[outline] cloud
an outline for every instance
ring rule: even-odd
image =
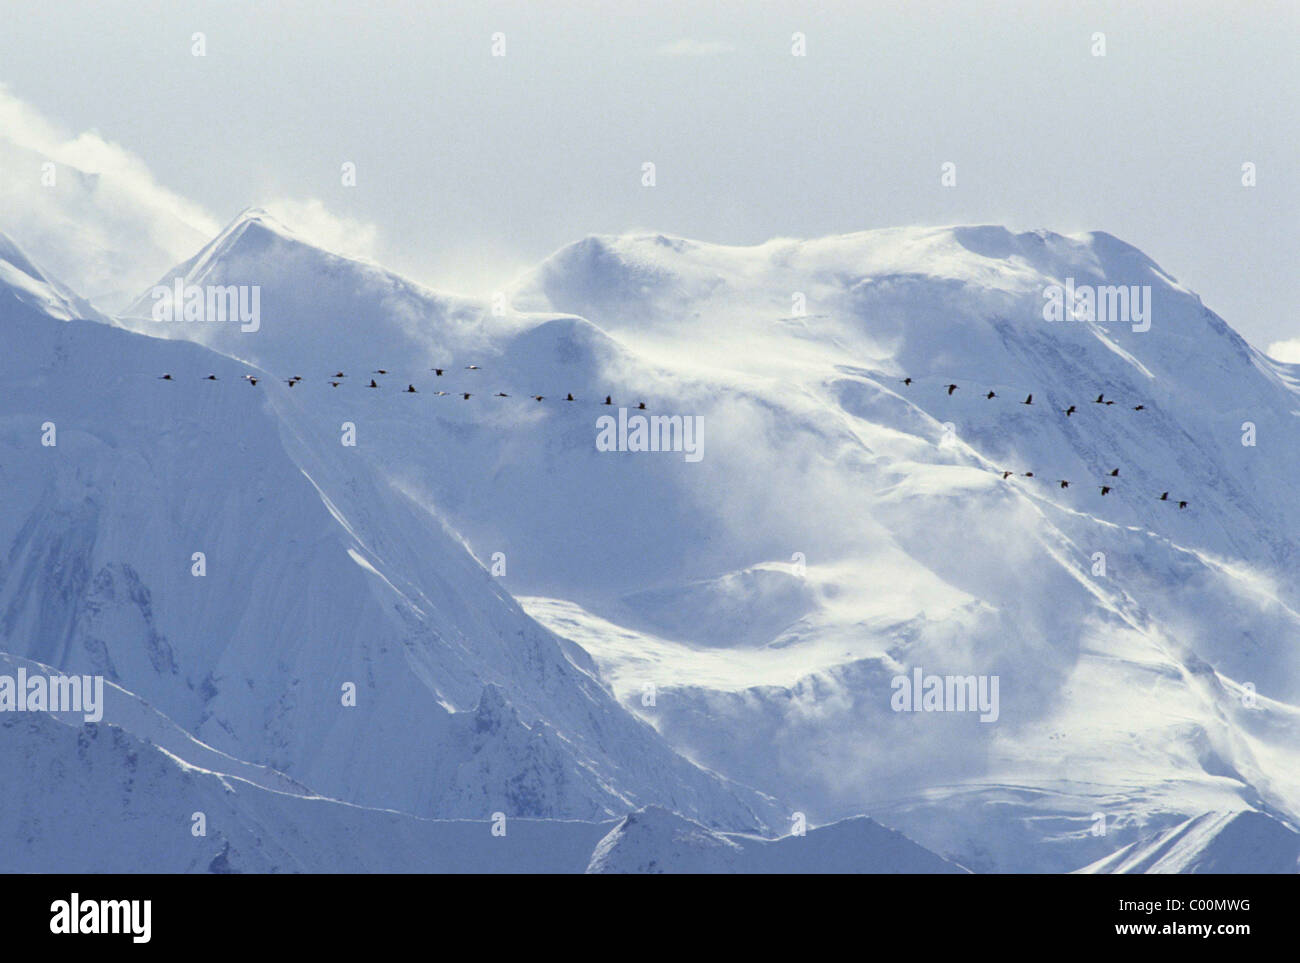
[[[1266,350],[1267,354],[1275,360],[1293,364],[1300,364],[1300,337],[1271,343]]]
[[[0,231],[9,234],[37,265],[109,314],[121,309],[179,263],[191,257],[220,231],[224,223],[201,205],[161,185],[143,159],[94,130],[77,133],[64,131],[0,84]],[[377,239],[374,225],[331,214],[320,200],[286,198],[261,205],[310,242],[347,255],[369,257]]]
[[[732,43],[725,41],[705,41],[692,38],[685,38],[662,45],[656,51],[659,55],[668,56],[714,56],[734,52],[736,48]]]
[[[309,243],[346,256],[374,259],[378,236],[377,227],[371,223],[331,213],[320,199],[312,198],[304,200],[283,198],[258,204]]]

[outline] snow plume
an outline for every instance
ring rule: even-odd
[[[39,112],[0,85],[0,210],[4,211],[4,227],[40,263],[79,292],[112,310],[179,261],[189,256],[220,228],[220,222],[201,207],[159,184],[147,165],[130,151],[93,130],[68,134],[47,121]]]
[[[270,214],[293,229],[297,235],[314,245],[348,257],[369,259],[374,257],[378,236],[377,228],[373,224],[349,217],[336,215],[328,210],[322,201],[316,198],[302,200],[281,198],[259,205]]]
[[[1290,364],[1300,364],[1300,338],[1292,339],[1274,342],[1269,345],[1266,353],[1275,360]]]
[[[102,310],[112,313],[122,308],[176,264],[192,256],[222,228],[221,220],[201,205],[164,186],[141,158],[95,129],[71,134],[48,121],[40,112],[0,84],[0,229],[10,234],[35,260]],[[305,239],[318,246],[350,256],[370,257],[376,245],[376,227],[358,219],[333,215],[318,198],[296,199],[282,197],[262,205]]]

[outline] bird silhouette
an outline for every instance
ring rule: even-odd
[[[612,404],[611,396],[607,395],[605,398],[604,403],[607,406]]]
[[[1032,472],[1025,472],[1023,477],[1035,477],[1034,473]]]
[[[535,395],[537,396],[532,396],[536,401],[541,402],[544,398],[544,396],[540,395]]]
[[[467,392],[463,392],[463,400],[469,400],[471,396],[471,393]]]
[[[416,389],[409,383],[405,393],[417,393]]]
[[[298,382],[294,379],[287,379],[285,383],[291,388],[295,386]]]
[[[242,376],[244,380],[248,381],[251,385],[255,386],[258,382],[259,379],[257,377],[245,374],[247,375]]]
[[[1068,417],[1077,411],[1076,406],[1072,405],[1063,413]]]
[[[1158,500],[1167,501],[1168,499],[1169,492],[1165,491],[1160,495]]]
[[[1104,393],[1098,395],[1097,399],[1095,399],[1093,403],[1100,404],[1105,404],[1104,397]]]
[[[567,395],[565,400],[571,402],[575,400],[573,395],[570,393]]]
[[[1101,495],[1104,496],[1111,491],[1111,486],[1100,486]]]
[[[1014,473],[1013,472],[1004,470],[1001,474],[1004,480]]]
[[[497,392],[495,396],[498,397],[509,397],[508,394],[501,392]]]
[[[1113,405],[1116,403],[1112,400],[1108,400],[1103,403],[1108,406]]]
[[[343,372],[339,371],[332,376],[335,378],[343,378],[347,376]]]
[[[1184,500],[1178,502],[1178,506],[1180,510],[1187,508],[1188,502]]]
[[[997,396],[994,391],[990,390],[986,395],[986,400],[989,400]]]
[[[203,379],[204,380],[214,381],[219,380],[214,374],[210,374]]]
[[[373,373],[385,375],[389,372],[385,369],[376,369]]]
[[[1110,477],[1118,477],[1120,470],[1118,467],[1108,473]]]
[[[956,384],[950,384],[945,386],[950,397],[958,387]]]
[[[434,393],[438,396],[447,396],[448,392],[440,390]]]
[[[465,366],[466,370],[480,370],[478,365],[470,364]]]
[[[1145,405],[1140,404],[1136,406],[1135,406],[1133,410],[1138,411],[1146,410],[1145,409]]]
[[[901,383],[908,386],[912,384],[913,380],[910,376],[904,378]]]
[[[172,376],[168,373],[166,373],[157,380],[174,380]]]
[[[372,378],[368,386],[370,388],[377,388],[379,387],[375,380]]]
[[[638,409],[641,410],[645,410],[646,406],[644,402],[640,402],[638,405]]]
[[[444,369],[438,368],[434,368],[435,375],[438,377],[441,377]]]
[[[1068,480],[1059,480],[1059,486],[1062,490],[1068,488],[1070,484]]]
[[[1033,396],[1031,392],[1025,400],[1021,403],[1025,405],[1032,405],[1032,400]]]
[[[332,380],[331,379],[330,384],[333,388],[337,388],[341,383],[340,381]]]

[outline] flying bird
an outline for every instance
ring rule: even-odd
[[[331,379],[330,383],[332,387],[337,388],[341,383],[340,381],[332,380]]]
[[[467,392],[463,392],[463,400],[467,400],[471,397],[471,393]]]
[[[497,392],[495,396],[498,397],[509,397],[508,394],[501,392]]]
[[[249,375],[243,375],[243,379],[247,381],[254,386],[258,383],[259,378]]]
[[[1070,484],[1068,480],[1059,480],[1059,486],[1062,490],[1068,488]]]
[[[997,396],[994,391],[990,390],[986,396],[986,400],[989,400]]]
[[[417,393],[416,389],[409,383],[405,393]]]
[[[1093,403],[1100,404],[1105,404],[1104,393],[1098,395],[1097,399],[1095,399]]]
[[[645,410],[646,406],[644,402],[640,402],[638,405],[638,409],[641,410]]]
[[[389,372],[385,369],[376,369],[373,373],[385,375]]]
[[[1183,501],[1179,501],[1178,505],[1179,509],[1184,509],[1188,506],[1188,502],[1184,500]]]
[[[295,386],[298,382],[294,379],[287,379],[285,383],[291,388]]]
[[[372,378],[368,386],[370,388],[377,388],[379,387],[375,380]]]
[[[1033,397],[1031,392],[1025,400],[1021,403],[1025,405],[1032,405],[1032,399]]]
[[[441,377],[444,369],[438,368],[434,368],[435,376]]]
[[[605,398],[604,403],[607,406],[612,404],[611,396],[607,395]]]
[[[479,370],[479,366],[472,364],[465,366],[466,370]]]
[[[544,396],[540,395],[535,395],[537,396],[532,396],[536,401],[541,402],[544,398]]]
[[[1169,493],[1170,492],[1166,491],[1161,494],[1158,500],[1167,501]]]
[[[347,376],[343,372],[339,371],[332,376],[335,378],[343,378]]]
[[[1120,469],[1116,468],[1108,473],[1110,477],[1118,477]]]
[[[1025,472],[1027,473],[1023,473],[1025,478],[1026,477],[1035,477],[1033,472]]]
[[[948,395],[951,396],[958,386],[954,384],[946,385]]]
[[[1111,486],[1100,486],[1101,495],[1104,496],[1111,491]]]
[[[571,402],[575,400],[572,394],[568,393],[565,400]]]
[[[1004,480],[1013,474],[1013,472],[1004,470],[1001,474]]]
[[[1133,410],[1138,411],[1146,410],[1145,409],[1145,405],[1140,404],[1136,406],[1135,406]]]
[[[901,383],[908,386],[912,384],[913,380],[910,376],[903,379]]]
[[[172,376],[168,373],[166,373],[157,380],[174,380]]]
[[[1067,417],[1071,416],[1071,415],[1077,411],[1076,406],[1072,405],[1064,412]]]
[[[214,374],[210,374],[203,379],[204,380],[214,381],[219,380]]]

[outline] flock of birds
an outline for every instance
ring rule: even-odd
[[[326,379],[332,388],[339,388],[349,376],[344,371],[337,371]],[[1186,499],[1171,499],[1169,491],[1163,491],[1156,500],[1175,502],[1180,510],[1189,507]],[[366,387],[370,389],[382,388],[373,375],[386,376],[390,371],[381,368],[373,371]],[[447,396],[458,394],[467,402],[474,392],[437,390],[431,393],[437,396]],[[1091,403],[1105,407],[1112,406],[1117,403],[1100,393]],[[1114,482],[1098,485],[1102,497],[1110,494],[1115,488]],[[942,386],[949,398],[961,387],[954,382]],[[303,378],[295,375],[284,380],[290,389],[302,382]],[[246,373],[241,378],[255,387],[262,378]],[[1077,413],[1077,405],[1071,404],[1061,412],[1068,418]],[[1034,396],[1030,392],[1020,404],[1034,407]],[[411,382],[401,393],[408,394],[421,393]],[[1059,489],[1068,489],[1072,483],[1067,479],[1057,479]],[[1121,470],[1117,467],[1108,472],[1106,478],[1117,479]],[[985,400],[993,400],[999,396],[991,389],[984,394]],[[447,368],[431,368],[436,377],[442,377]],[[468,372],[481,370],[479,365],[470,364],[463,366]],[[910,387],[915,383],[911,376],[902,379],[901,384]],[[548,396],[537,394],[527,396],[540,403]],[[174,376],[165,372],[158,380],[175,381]],[[611,407],[614,403],[610,395],[605,395],[603,405]],[[1144,403],[1131,406],[1136,413],[1147,409]],[[1017,473],[1004,469],[1001,473],[1004,480]],[[1036,478],[1034,471],[1020,472],[1021,477]],[[576,402],[575,397],[570,391],[563,400],[567,402]],[[200,380],[217,381],[217,376],[211,373]],[[498,391],[493,397],[508,398],[509,394]],[[645,402],[639,402],[636,409],[646,410]]]
[[[333,388],[338,388],[349,377],[344,371],[337,371],[326,379]],[[473,396],[473,392],[438,390],[430,393],[436,396],[448,396],[459,394],[463,400],[467,401]],[[372,375],[386,376],[390,371],[381,368],[373,371],[365,388],[378,389],[382,387]],[[304,381],[303,377],[297,375],[282,380],[291,388]],[[255,387],[263,378],[245,373],[241,378]],[[416,394],[420,392],[412,383],[408,383],[406,388],[399,393]],[[447,368],[431,368],[436,377],[442,377]],[[547,396],[538,394],[527,396],[540,403],[545,400]],[[220,380],[216,375],[211,373],[200,379],[206,381],[216,381]],[[172,381],[177,380],[169,373],[165,373],[157,380]],[[477,364],[464,365],[465,370],[472,371],[482,370]],[[563,400],[567,402],[577,402],[575,396],[569,391]],[[613,406],[612,396],[606,395],[602,404],[606,406]],[[508,393],[497,391],[493,397],[510,398]],[[637,410],[646,410],[646,405],[643,401],[637,403]]]
[[[1169,491],[1163,491],[1155,500],[1175,502],[1180,510],[1187,508],[1189,503],[1186,499],[1171,499]],[[1104,393],[1100,393],[1091,403],[1105,407],[1116,405],[1114,400],[1105,398]],[[954,382],[942,386],[949,398],[961,387]],[[1106,484],[1097,485],[1103,497],[1115,490],[1114,483]],[[1068,418],[1077,413],[1078,407],[1073,404],[1060,411]],[[1026,406],[1034,406],[1034,395],[1030,393],[1019,403]],[[1060,489],[1069,489],[1071,482],[1066,479],[1058,479],[1057,483]],[[1117,467],[1107,473],[1106,478],[1118,478],[1121,470]],[[992,400],[998,397],[997,393],[990,389],[984,396],[985,400]],[[909,387],[915,383],[911,376],[902,379],[901,384]],[[1146,410],[1144,403],[1132,406],[1132,411],[1139,412]],[[1017,473],[1004,469],[1001,473],[1004,480]],[[1031,478],[1037,477],[1033,471],[1019,473],[1024,477]]]

